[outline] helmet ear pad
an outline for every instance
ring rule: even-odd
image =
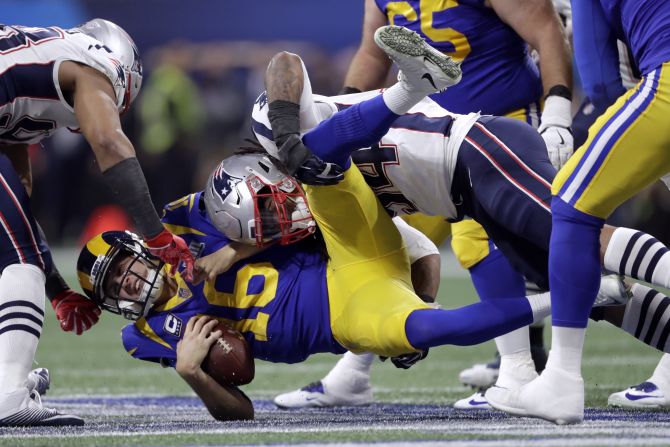
[[[314,232],[315,224],[307,205],[307,197],[297,181],[280,170],[267,155],[254,153],[252,154],[237,154],[227,158],[214,170],[207,183],[204,193],[205,206],[210,219],[216,228],[229,238],[236,241],[256,245],[260,247],[273,243],[290,244],[305,237]]]

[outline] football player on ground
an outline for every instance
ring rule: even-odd
[[[477,343],[542,318],[547,312],[548,294],[484,302],[453,310],[434,309],[412,291],[408,255],[399,231],[353,164],[345,173],[334,175],[343,182],[335,186],[314,186],[308,192],[327,249],[328,261],[317,251],[306,251],[298,245],[271,247],[218,276],[211,268],[220,262],[198,262],[207,281],[198,285],[187,285],[178,274],[172,279],[136,238],[120,232],[104,233],[87,243],[78,260],[79,279],[84,290],[99,306],[138,321],[123,330],[124,345],[133,356],[173,365],[201,397],[216,418],[246,418],[252,414],[251,403],[235,388],[218,385],[198,367],[217,334],[211,334],[212,324],[191,323],[193,315],[205,314],[224,319],[246,336],[255,357],[272,361],[297,362],[316,352],[342,353],[347,349],[392,357],[406,353],[427,351],[428,347],[447,344]],[[264,247],[273,242],[292,243],[309,236],[316,229],[304,193],[296,181],[281,172],[266,155],[252,154],[229,157],[214,171],[205,190],[168,205],[165,213],[182,217],[168,222],[186,233],[194,250],[212,250],[215,257],[222,255],[226,240],[219,230],[235,235],[239,241],[261,243]],[[406,77],[370,104],[384,114],[404,110],[428,94],[458,82],[461,74],[457,64],[396,29],[387,30],[388,51],[393,51]],[[202,349],[187,349],[177,345],[184,329]],[[332,173],[314,172],[317,182]],[[179,355],[192,356],[184,367]],[[483,321],[480,314],[494,317]]]
[[[183,241],[163,228],[151,201],[145,179],[135,156],[134,148],[121,129],[119,114],[125,111],[138,94],[142,79],[142,69],[137,49],[129,36],[118,25],[96,18],[74,29],[44,28],[0,25],[0,179],[5,190],[1,201],[3,253],[0,257],[0,308],[3,313],[0,319],[0,425],[82,425],[82,419],[44,408],[25,385],[41,332],[44,313],[45,288],[63,330],[81,332],[91,327],[97,321],[100,310],[84,297],[71,290],[58,274],[43,236],[30,210],[32,179],[28,145],[38,142],[63,126],[79,130],[91,146],[104,177],[118,199],[133,218],[154,254],[176,266],[183,260],[187,267],[186,276],[190,275],[193,259]]]
[[[435,48],[462,62],[463,81],[444,92],[430,95],[438,104],[453,112],[466,114],[475,111],[517,119],[537,127],[549,149],[550,159],[558,170],[572,152],[571,117],[571,54],[560,24],[549,0],[463,0],[452,4],[431,0],[399,2],[386,0],[366,0],[361,43],[347,72],[342,93],[353,93],[385,87],[391,64],[385,53],[374,43],[373,36],[376,29],[387,24],[401,25],[415,31]],[[452,234],[451,246],[460,264],[470,272],[474,285],[482,299],[506,296],[519,289],[507,289],[508,282],[498,280],[496,265],[505,271],[510,269],[508,262],[491,242],[481,225],[470,219],[451,224],[442,218],[417,214],[404,216],[408,222],[425,233],[439,246]],[[374,356],[346,354],[323,380],[297,391],[276,396],[275,403],[288,407],[361,404],[372,402],[369,375]],[[501,359],[497,355],[495,360],[461,371],[460,378],[463,383],[480,388],[494,384]],[[540,322],[529,329],[522,328],[514,334],[505,335],[506,339],[530,337],[533,359],[538,373],[544,368],[546,357],[543,341],[544,323]],[[478,392],[473,398],[478,404],[470,405],[471,397],[457,402],[456,407],[468,409],[490,408]],[[528,45],[536,49],[542,62],[539,72],[528,51]]]
[[[243,333],[256,358],[281,362],[297,362],[316,352],[364,351],[387,356],[423,351],[441,344],[473,344],[544,317],[548,294],[482,302],[454,310],[435,309],[421,300],[411,289],[409,262],[401,235],[355,165],[346,162],[344,176],[328,166],[325,171],[316,171],[300,163],[314,158],[305,146],[293,146],[292,155],[301,152],[291,169],[301,166],[303,176],[317,182],[343,179],[338,185],[306,187],[306,196],[295,180],[281,172],[267,156],[258,154],[235,155],[223,161],[212,174],[204,192],[191,195],[166,206],[165,223],[182,233],[194,251],[211,254],[198,260],[199,275],[207,279],[203,284],[189,285],[178,275],[170,279],[165,273],[168,268],[151,256],[136,237],[120,232],[103,233],[86,244],[77,263],[82,289],[103,308],[138,321],[123,330],[125,348],[135,357],[175,366],[217,418],[246,418],[252,415],[251,403],[234,387],[221,386],[203,373],[200,364],[219,333],[211,332],[215,322],[193,321],[195,315],[214,315]],[[412,40],[397,27],[382,37],[404,72],[404,80],[367,103],[384,122],[389,115],[406,110],[428,92],[451,85],[460,77],[457,66],[443,56],[437,57],[420,41]],[[315,229],[310,208],[323,235],[328,259],[306,239]],[[357,106],[341,112],[344,120],[360,120]],[[249,246],[239,245],[233,251],[221,232]],[[404,53],[431,57],[433,62],[424,62],[424,56],[410,57]],[[235,256],[249,257],[243,262],[236,262]],[[328,120],[323,126],[337,124],[336,120]],[[262,253],[251,243],[267,248]],[[233,267],[221,274],[232,261]]]
[[[581,375],[581,362],[588,310],[596,294],[600,267],[599,258],[600,232],[605,220],[619,204],[670,171],[670,159],[666,150],[670,137],[665,121],[669,111],[668,86],[670,51],[670,3],[659,0],[587,0],[573,2],[573,36],[576,60],[585,89],[596,107],[606,107],[605,111],[590,128],[588,139],[558,174],[552,185],[552,213],[553,227],[550,246],[550,276],[554,303],[552,349],[547,367],[539,378],[517,390],[492,389],[486,394],[494,406],[516,415],[539,417],[559,424],[580,423],[584,416],[584,384]],[[624,251],[619,264],[626,273],[637,273],[646,281],[662,281],[668,276],[670,257],[664,245],[635,233],[633,239],[616,241]],[[622,87],[617,58],[617,39],[627,42],[642,76],[641,82],[628,92]]]
[[[544,143],[530,126],[507,118],[484,116],[451,114],[427,98],[403,116],[388,117],[386,124],[392,128],[384,135],[384,126],[362,126],[357,122],[350,125],[334,112],[356,106],[363,122],[375,121],[369,105],[357,106],[358,102],[378,96],[378,91],[330,98],[312,96],[304,67],[298,57],[286,53],[275,58],[269,68],[267,78],[268,94],[260,97],[254,108],[254,129],[262,145],[272,154],[286,161],[287,153],[278,152],[276,141],[290,149],[300,141],[298,134],[312,128],[331,114],[339,133],[325,134],[321,125],[307,134],[306,138],[328,141],[333,145],[317,156],[338,163],[345,163],[349,154],[359,147],[370,146],[352,157],[389,212],[394,213],[422,212],[456,219],[465,214],[480,222],[496,244],[516,266],[518,272],[511,268],[500,278],[520,278],[519,271],[542,287],[548,287],[547,267],[549,238],[551,232],[550,185],[555,173],[544,151],[538,150]],[[652,250],[660,243],[650,236],[630,229],[607,227],[603,230],[602,259],[606,269],[640,278],[657,271],[623,271],[620,265],[627,242],[640,237],[651,241],[648,248]],[[501,374],[497,383],[502,386],[514,386],[528,381],[536,376],[525,339],[504,346],[503,368],[510,372]],[[284,103],[293,103],[296,122],[292,128],[295,133],[285,132],[289,107],[285,107],[280,126],[270,129],[273,116],[268,112],[269,97],[278,93]],[[669,279],[656,275],[655,280],[661,286],[667,286]],[[299,78],[307,79],[304,90],[295,89]],[[293,80],[292,86],[283,85],[284,78]],[[378,163],[365,161],[373,154]],[[416,172],[422,173],[420,181],[415,178]]]

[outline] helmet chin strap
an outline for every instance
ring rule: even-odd
[[[316,229],[316,223],[313,218],[309,209],[303,199],[296,200],[296,207],[291,214],[291,219],[292,221],[290,231],[297,230],[308,228]]]

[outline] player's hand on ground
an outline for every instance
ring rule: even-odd
[[[549,158],[553,166],[558,170],[568,161],[573,152],[573,136],[570,129],[568,128],[557,126],[547,126],[549,127],[539,129],[542,137],[547,147]]]
[[[231,241],[230,243],[215,252],[196,260],[194,270],[193,284],[197,285],[204,280],[213,281],[218,275],[227,271],[234,263],[247,258],[261,251],[263,249],[253,245]]]
[[[299,167],[295,173],[295,177],[300,181],[305,184],[317,186],[323,186],[334,185],[342,181],[344,177],[344,171],[339,165],[323,161],[319,157],[312,155]]]
[[[171,233],[165,228],[161,233],[153,238],[146,240],[147,247],[152,255],[156,256],[171,267],[170,274],[174,275],[182,261],[184,264],[184,269],[181,276],[187,281],[191,282],[193,279],[193,269],[195,260],[184,240],[180,237]]]
[[[194,316],[187,323],[182,340],[178,342],[176,351],[177,357],[175,368],[178,373],[182,376],[195,374],[201,370],[201,365],[208,353],[211,347],[222,334],[220,330],[213,331],[219,321],[207,316]]]
[[[89,329],[98,322],[101,311],[96,304],[86,297],[70,289],[66,289],[55,296],[51,301],[53,307],[62,330],[68,332],[74,332],[78,335]]]

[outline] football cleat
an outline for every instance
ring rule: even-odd
[[[459,380],[465,385],[471,386],[475,388],[487,388],[494,384],[498,378],[500,365],[500,357],[496,352],[496,357],[493,361],[486,364],[475,364],[471,367],[463,370],[459,373]]]
[[[581,377],[567,372],[559,368],[547,367],[539,377],[525,385],[514,390],[496,386],[490,388],[486,391],[485,396],[493,408],[506,412],[510,415],[541,418],[559,425],[582,423],[584,415],[584,383]]]
[[[77,416],[59,413],[57,410],[43,407],[39,393],[34,390],[25,395],[25,388],[22,392],[11,395],[7,400],[15,400],[23,395],[23,399],[19,401],[18,410],[10,413],[0,418],[0,427],[5,426],[79,426],[84,425],[84,420]]]
[[[44,368],[37,368],[29,372],[26,385],[30,391],[36,391],[40,396],[45,395],[50,387],[50,375],[48,369]]]
[[[374,35],[374,41],[398,66],[401,73],[400,80],[412,90],[419,90],[431,93],[444,90],[449,87],[458,83],[461,79],[462,74],[460,64],[447,55],[442,53],[431,46],[420,36],[416,32],[400,26],[389,25],[378,28]]]
[[[284,409],[319,407],[348,406],[358,406],[371,404],[373,400],[372,389],[366,380],[365,386],[360,386],[360,380],[356,389],[336,393],[324,387],[322,381],[316,381],[298,390],[276,396],[274,402],[279,408]]]
[[[664,394],[658,386],[652,382],[648,381],[619,392],[611,394],[608,399],[608,405],[618,407],[656,409],[668,407]]]
[[[613,275],[602,276],[599,290],[595,301],[593,307],[609,306],[625,304],[632,296],[630,289],[630,285],[624,282],[623,276],[612,274]]]
[[[453,405],[454,409],[467,410],[491,410],[492,408],[488,402],[482,391],[479,391],[466,398],[456,401]]]

